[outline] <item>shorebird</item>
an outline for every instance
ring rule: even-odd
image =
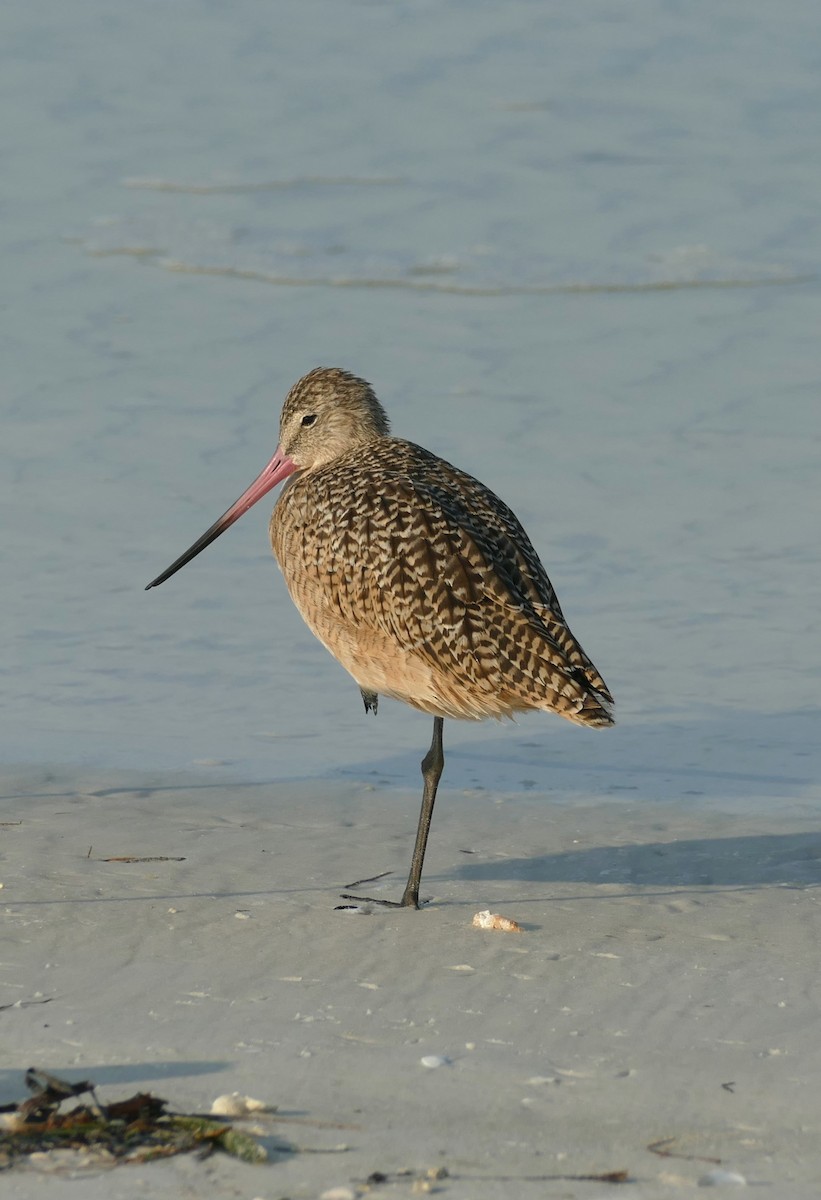
[[[603,679],[569,629],[543,565],[515,514],[485,485],[419,445],[390,435],[388,417],[369,384],[340,368],[316,368],[293,385],[282,408],[277,452],[254,482],[214,524],[145,590],[158,586],[196,556],[280,482],[288,479],[269,522],[272,548],[292,598],[308,627],[358,683],[366,710],[376,712],[380,693],[400,700],[434,717],[431,746],[422,761],[423,799],[407,885],[400,901],[344,896],[398,907],[419,908],[420,880],[437,789],[444,765],[443,718],[474,719],[511,717],[526,710],[549,710],[577,724],[594,727],[612,726],[612,697]]]

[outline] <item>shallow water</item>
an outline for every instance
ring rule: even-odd
[[[343,365],[371,379],[401,434],[427,444],[487,481],[516,509],[542,554],[572,626],[617,696],[620,728],[604,736],[533,716],[516,727],[450,725],[447,781],[452,787],[551,788],[559,798],[628,792],[654,799],[732,797],[733,803],[818,802],[819,568],[816,501],[819,446],[819,106],[817,7],[801,0],[767,4],[584,3],[564,12],[534,2],[425,4],[155,3],[44,3],[4,5],[0,20],[4,121],[4,512],[4,763],[203,769],[223,778],[366,777],[409,785],[428,738],[428,719],[388,703],[366,722],[356,688],[300,623],[267,551],[265,504],[160,591],[141,590],[237,496],[273,451],[280,400],[293,380],[316,363]]]

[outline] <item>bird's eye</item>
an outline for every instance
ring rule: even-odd
[[[301,424],[305,427],[312,426],[316,422],[317,418],[317,414],[307,414],[303,416]]]

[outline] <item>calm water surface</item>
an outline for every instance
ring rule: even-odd
[[[401,435],[423,442],[483,478],[516,509],[540,549],[572,625],[618,697],[620,729],[604,736],[533,716],[516,727],[450,725],[450,786],[542,787],[568,794],[818,801],[819,569],[818,528],[821,127],[821,42],[817,5],[808,0],[606,4],[375,3],[149,0],[133,5],[8,1],[0,13],[4,381],[3,763],[204,770],[218,778],[365,777],[410,784],[428,736],[428,719],[388,703],[366,722],[355,686],[300,623],[268,552],[265,504],[160,591],[142,589],[234,499],[271,455],[284,391],[314,364],[340,364],[371,379]]]

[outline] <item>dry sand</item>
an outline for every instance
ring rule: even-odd
[[[260,1168],[219,1156],[200,1162],[187,1158],[76,1176],[16,1172],[3,1178],[4,1194],[16,1197],[314,1197],[336,1187],[353,1189],[373,1172],[449,1170],[435,1187],[452,1200],[521,1196],[680,1196],[717,1169],[740,1174],[778,1196],[817,1196],[821,1178],[818,1016],[819,825],[810,807],[773,815],[621,802],[557,805],[553,797],[442,790],[422,890],[431,903],[420,913],[379,909],[357,915],[335,910],[344,884],[393,867],[384,894],[401,892],[419,801],[414,793],[335,784],[211,785],[197,777],[25,772],[2,782],[3,829],[4,984],[2,1102],[20,1097],[22,1071],[32,1064],[76,1080],[91,1077],[110,1100],[147,1088],[185,1111],[207,1111],[216,1095],[236,1091],[278,1106],[282,1120],[267,1124],[268,1145],[292,1146]],[[523,934],[482,932],[470,926],[474,912],[489,907],[522,923]],[[631,1173],[626,1185],[548,1178],[620,1170]],[[407,1179],[377,1187],[374,1195],[414,1195]],[[105,862],[125,856],[181,856],[185,861]],[[662,1138],[678,1156],[663,1158],[647,1148]]]

